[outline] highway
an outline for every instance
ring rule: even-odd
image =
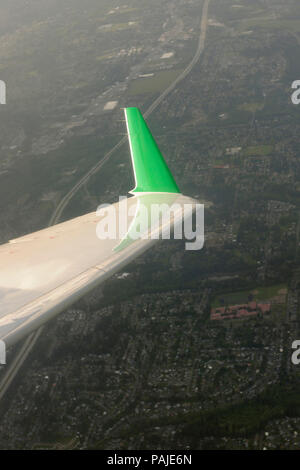
[[[144,113],[143,113],[146,118],[150,116],[158,107],[165,98],[176,88],[179,83],[183,81],[192,70],[199,60],[204,49],[207,30],[208,8],[210,0],[205,0],[202,11],[200,27],[200,35],[197,50],[192,60],[185,69],[171,84],[168,88],[163,91],[160,95]],[[58,223],[65,208],[73,197],[78,191],[90,178],[92,176],[100,170],[100,169],[119,148],[128,140],[126,135],[95,165],[80,179],[62,199],[55,210],[49,222],[49,226],[54,225]]]
[[[207,31],[208,17],[208,9],[210,0],[204,0],[201,17],[200,26],[200,34],[197,49],[193,58],[185,69],[171,84],[168,88],[163,91],[160,95],[143,114],[147,118],[155,111],[162,102],[188,75],[199,60],[204,49]],[[126,135],[95,165],[80,179],[62,199],[55,210],[50,219],[48,226],[54,225],[58,223],[62,215],[64,210],[72,198],[78,191],[92,176],[98,172],[101,168],[118,149],[128,140]],[[8,389],[14,378],[36,343],[41,334],[44,327],[42,326],[37,331],[32,333],[24,342],[22,346],[5,372],[0,381],[0,401]]]

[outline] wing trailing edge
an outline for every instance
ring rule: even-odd
[[[125,236],[118,232],[117,237],[100,239],[97,234],[97,228],[102,216],[94,212],[19,238],[9,243],[0,246],[0,340],[10,346],[67,308],[84,295],[102,283],[152,246],[167,227],[174,227],[182,224],[181,213],[188,205],[191,209],[190,218],[195,208],[196,201],[186,196],[182,195],[138,108],[126,108],[125,113],[132,159],[136,182],[136,187],[132,190],[133,196],[126,199],[126,210],[122,201],[113,205],[117,225],[125,218],[129,229]],[[149,209],[154,205],[162,206],[166,212],[173,203],[177,208],[166,222],[163,216],[157,218],[153,227],[146,224],[145,230],[156,236],[135,238],[131,236],[136,230],[138,224],[145,222],[139,209],[144,206]]]

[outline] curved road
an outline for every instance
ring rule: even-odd
[[[143,114],[146,118],[150,116],[167,96],[174,90],[181,81],[183,81],[192,70],[199,60],[204,49],[207,30],[207,24],[208,8],[210,0],[205,0],[203,6],[200,27],[200,35],[197,50],[192,60],[185,69],[171,84],[168,88],[164,90],[161,94]],[[58,205],[49,221],[49,226],[53,225],[59,222],[59,220],[66,206],[79,189],[89,180],[91,176],[98,172],[101,167],[107,162],[112,155],[117,150],[129,139],[125,136],[93,167],[85,174],[63,198]]]
[[[208,9],[210,0],[204,0],[202,11],[200,27],[200,35],[197,49],[193,58],[186,68],[172,83],[168,88],[164,90],[161,94],[146,111],[143,115],[147,118],[176,87],[182,81],[187,77],[199,60],[204,49],[207,31]],[[79,189],[89,180],[91,176],[98,172],[103,165],[108,161],[112,154],[122,146],[128,140],[126,135],[95,165],[83,176],[63,198],[58,205],[50,219],[48,227],[58,223],[66,206]],[[40,335],[44,327],[42,326],[36,331],[30,334],[9,366],[0,382],[0,401],[8,389],[12,381],[31,351]]]

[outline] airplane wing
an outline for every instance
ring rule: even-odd
[[[190,217],[192,217],[196,201],[181,194],[138,108],[125,108],[125,115],[136,185],[129,196],[110,206],[101,208],[97,211],[19,238],[0,246],[0,340],[10,346],[70,306],[77,300],[113,275],[155,243],[165,231],[182,223],[182,215],[184,207],[190,208]],[[163,207],[150,221],[151,207]],[[175,210],[169,211],[171,205]]]

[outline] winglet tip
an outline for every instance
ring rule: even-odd
[[[138,107],[129,107],[124,109],[132,161],[136,187],[129,192],[132,194],[151,192],[181,193],[150,131]]]

